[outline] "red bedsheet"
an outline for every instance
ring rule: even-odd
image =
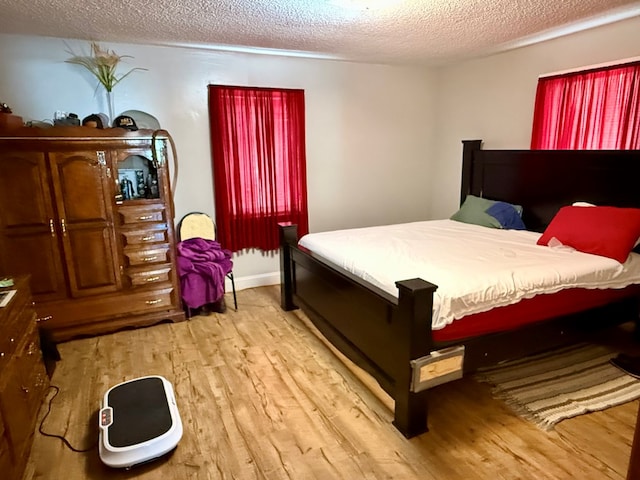
[[[444,342],[460,340],[480,335],[510,330],[532,323],[593,308],[640,293],[640,285],[632,285],[623,289],[596,290],[592,289],[567,289],[554,294],[548,294],[538,295],[530,299],[525,299],[513,305],[495,308],[489,311],[467,316],[455,321],[443,329],[433,331],[432,335],[435,342]]]

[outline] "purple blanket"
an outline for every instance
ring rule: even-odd
[[[177,243],[177,266],[182,292],[182,299],[189,308],[197,308],[207,304],[217,302],[224,294],[225,275],[232,270],[231,252],[222,248],[218,242],[199,238],[193,238]]]

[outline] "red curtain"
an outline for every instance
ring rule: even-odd
[[[543,78],[539,79],[536,95],[531,146],[532,149],[640,149],[640,62]]]
[[[297,224],[300,236],[308,233],[304,90],[299,90],[222,86],[209,85],[209,96],[210,136],[212,152],[218,240],[223,247],[235,252],[244,249],[255,248],[267,251],[278,249],[279,243],[277,223],[290,222]]]

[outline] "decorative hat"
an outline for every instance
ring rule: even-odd
[[[120,115],[114,120],[113,125],[114,128],[118,127],[126,129],[132,131],[137,131],[138,129],[135,121],[132,117],[124,115]]]
[[[82,122],[82,126],[89,126],[93,127],[94,126],[99,129],[103,129],[104,127],[103,119],[101,118],[99,114],[91,114],[83,119]]]

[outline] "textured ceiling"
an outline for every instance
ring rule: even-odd
[[[218,47],[255,48],[307,53],[313,56],[379,63],[417,63],[434,65],[488,54],[588,27],[640,15],[640,1],[622,0],[220,0],[216,1],[198,0],[32,0],[0,0],[0,33],[36,35],[113,42]]]

